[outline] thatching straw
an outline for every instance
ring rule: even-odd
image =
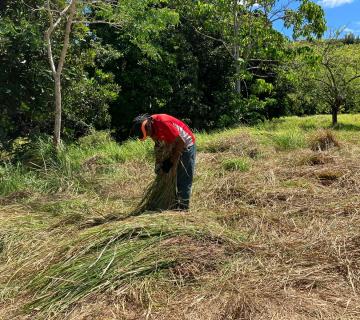
[[[164,173],[158,174],[155,179],[148,187],[143,198],[139,204],[133,214],[140,214],[146,211],[151,211],[166,210],[174,208],[176,203],[176,170],[171,170],[168,174]]]
[[[142,213],[146,211],[159,211],[173,209],[176,204],[176,174],[177,164],[173,167],[168,174],[163,172],[158,173],[154,181],[148,186],[144,195],[141,201],[136,208],[132,214],[133,215],[137,215]],[[155,146],[155,155],[158,163],[161,163],[170,156],[173,149],[173,145],[170,145],[157,143]]]

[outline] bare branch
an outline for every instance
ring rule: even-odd
[[[249,61],[260,62],[264,62],[277,63],[281,62],[280,60],[266,59],[257,58],[253,58],[248,60]]]
[[[332,70],[328,64],[329,63],[322,63],[322,64],[328,71],[329,75],[330,75],[333,88],[335,88],[336,92],[337,90],[336,80]]]
[[[233,53],[231,49],[229,48],[224,40],[217,38],[211,36],[204,33],[199,30],[194,26],[192,25],[193,29],[194,27],[195,32],[196,32],[205,37],[210,39],[221,43],[232,57],[233,57]]]
[[[54,30],[54,26],[53,17],[50,7],[50,0],[48,0],[46,8],[48,13],[50,26],[45,33],[45,39],[47,43],[48,53],[48,57],[52,73],[55,78],[56,75],[56,69],[53,56],[52,49],[51,41],[50,37],[53,30]]]
[[[57,72],[59,76],[62,72],[69,44],[69,43],[71,28],[76,9],[77,0],[71,0],[70,6],[69,9],[70,11],[65,30],[64,42],[62,50],[60,56],[57,71]],[[64,9],[63,13],[68,11]]]
[[[333,89],[332,85],[321,79],[313,78],[313,80],[323,83],[325,85],[331,90]]]
[[[274,73],[270,73],[272,72],[269,73],[265,75],[258,74],[254,73],[253,74],[255,77],[265,79],[270,78],[276,76],[276,74]]]
[[[360,74],[357,75],[349,79],[346,83],[348,84],[356,79],[360,78]]]

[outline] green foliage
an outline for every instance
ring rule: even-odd
[[[157,56],[149,55],[136,44],[126,31],[117,31],[117,38],[107,36],[109,29],[99,27],[96,32],[108,44],[124,52],[123,56],[107,66],[108,70],[114,74],[123,91],[111,107],[112,126],[116,128],[116,136],[123,139],[128,135],[129,120],[141,112],[156,113],[167,112],[185,120],[195,129],[205,129],[229,126],[241,122],[252,123],[283,114],[283,108],[279,105],[286,93],[275,87],[275,65],[287,55],[286,40],[281,34],[270,27],[265,12],[277,11],[276,3],[263,3],[256,9],[250,5],[244,6],[240,3],[237,8],[242,21],[238,36],[234,37],[233,7],[229,2],[219,1],[181,1],[171,0],[168,5],[177,11],[180,17],[180,22],[176,28],[172,27],[152,37],[152,44],[158,48]],[[321,34],[320,24],[324,22],[321,9],[317,14],[306,14],[311,8],[301,8],[302,12],[298,17],[302,24],[298,29],[307,28],[307,32]],[[241,48],[240,61],[235,61],[231,53],[235,44]],[[240,76],[243,86],[241,95],[234,92],[234,84]],[[238,63],[241,67],[238,71]]]
[[[132,118],[141,113],[169,113],[184,120],[193,128],[200,130],[227,127],[242,123],[251,124],[271,118],[293,113],[302,114],[318,112],[324,105],[314,107],[314,100],[306,94],[303,100],[297,98],[298,91],[292,93],[297,84],[293,73],[282,75],[281,68],[294,56],[287,39],[271,25],[275,19],[283,19],[286,27],[292,28],[296,37],[319,37],[325,30],[323,11],[317,4],[307,0],[302,0],[290,8],[283,8],[279,1],[262,1],[257,4],[215,0],[208,1],[148,0],[78,2],[76,21],[72,27],[69,49],[62,78],[63,106],[63,122],[62,135],[66,141],[72,141],[94,130],[112,129],[117,139],[121,140],[127,138]],[[49,67],[46,48],[43,38],[49,22],[41,0],[22,1],[16,0],[2,6],[0,25],[0,69],[4,70],[0,76],[0,103],[2,107],[0,121],[0,147],[9,149],[13,140],[19,137],[33,139],[42,134],[53,134],[54,86]],[[63,39],[64,20],[55,32],[52,40],[54,56],[58,60]],[[54,11],[63,9],[67,1],[51,1]],[[313,66],[317,61],[313,52],[307,51],[306,56]],[[356,102],[349,102],[344,110],[354,110]],[[241,81],[240,93],[233,90]],[[239,50],[239,58],[233,54],[235,50]]]
[[[11,141],[19,137],[31,137],[43,133],[51,134],[53,125],[53,82],[50,71],[44,40],[44,31],[48,23],[41,10],[29,10],[29,6],[34,8],[41,5],[41,1],[35,0],[29,3],[16,0],[2,11],[2,18],[0,22],[0,67],[2,71],[0,77],[0,103],[1,107],[0,128],[0,140],[4,147],[10,147]],[[96,71],[94,62],[98,52],[103,58],[106,54],[114,56],[113,52],[104,48],[100,49],[96,40],[89,32],[89,28],[82,25],[76,25],[73,29],[71,45],[64,74],[63,88],[64,114],[65,125],[64,130],[66,138],[72,139],[87,132],[90,127],[101,128],[108,128],[110,124],[108,109],[108,104],[116,98],[119,89],[111,74],[105,74],[98,65]],[[57,42],[61,40],[60,34],[56,34],[54,40],[54,47],[55,55],[58,54]]]
[[[43,36],[41,22],[37,23],[32,22],[39,18],[36,13],[19,10],[18,12],[15,8],[22,9],[21,1],[12,3],[12,7],[4,10],[0,19],[0,103],[1,107],[0,114],[0,140],[6,147],[11,139],[21,136],[27,135],[29,131],[38,130],[46,126],[50,110],[47,101],[52,98],[49,94],[51,84],[51,78],[47,71],[45,61],[45,53],[42,41]]]
[[[0,141],[4,147],[8,147],[12,140],[20,136],[26,137],[45,132],[51,135],[53,120],[53,82],[50,71],[44,40],[44,31],[49,23],[43,9],[29,11],[29,7],[40,8],[44,2],[37,0],[28,3],[18,0],[3,9],[0,24],[0,67],[3,71],[0,77],[0,103],[2,107],[0,121]],[[111,124],[108,108],[110,103],[117,99],[119,88],[112,74],[101,69],[104,62],[119,57],[120,53],[101,43],[101,39],[91,30],[91,25],[81,24],[74,24],[72,29],[69,52],[66,58],[66,65],[62,82],[63,92],[63,100],[64,138],[73,139],[85,134],[93,127],[99,129],[109,128]],[[163,1],[123,1],[118,5],[101,1],[93,7],[88,4],[84,4],[86,8],[82,8],[80,2],[77,14],[89,20],[104,19],[111,23],[121,23],[125,34],[148,56],[154,59],[158,57],[158,48],[151,44],[152,39],[169,25],[175,25],[178,21],[178,15],[173,9],[158,7]],[[62,24],[53,37],[53,49],[56,60],[62,45]],[[61,11],[65,3],[57,3]]]
[[[249,170],[251,166],[249,160],[250,159],[244,158],[229,158],[231,159],[227,159],[223,160],[222,165],[223,168],[228,171],[238,171],[245,172]]]
[[[309,114],[329,112],[337,114],[339,112],[356,112],[359,106],[360,100],[359,90],[360,86],[360,76],[359,72],[360,60],[359,49],[358,45],[344,45],[340,41],[332,40],[328,40],[304,45],[297,45],[301,49],[298,54],[285,70],[280,73],[279,82],[286,82],[291,83],[287,96],[292,107],[291,111],[300,114]]]
[[[275,144],[275,148],[280,151],[284,151],[291,150],[304,147],[306,146],[306,140],[302,132],[298,130],[292,130],[290,131],[285,131],[281,132],[281,131],[273,136],[272,139],[273,140]]]
[[[286,9],[285,13],[284,24],[287,28],[293,26],[293,37],[296,39],[300,37],[311,39],[314,34],[316,38],[320,38],[326,30],[326,24],[324,18],[324,11],[321,6],[311,1],[305,0],[300,3],[298,10]]]

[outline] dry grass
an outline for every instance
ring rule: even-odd
[[[276,159],[270,159],[248,173],[227,173],[216,181],[206,176],[198,177],[205,180],[198,183],[196,202],[196,210],[218,210],[217,219],[230,229],[239,230],[248,235],[248,239],[220,272],[201,273],[203,277],[198,278],[195,287],[184,286],[177,289],[171,288],[163,294],[153,298],[150,311],[137,306],[137,312],[122,309],[117,316],[132,319],[165,319],[305,319],[358,319],[360,315],[358,292],[360,281],[359,248],[360,202],[358,198],[360,181],[356,153],[351,157],[345,157],[335,152],[327,156],[333,161],[312,165],[294,163],[293,155]],[[283,182],[305,178],[308,184],[306,187],[299,187],[295,184],[285,188]],[[324,186],[321,177],[331,177],[333,184]],[[203,185],[208,193],[198,189]],[[214,259],[221,261],[221,257],[214,255]],[[301,158],[301,151],[295,158]]]
[[[155,178],[153,182],[148,186],[142,199],[135,209],[130,215],[138,215],[143,213],[147,211],[155,211],[170,210],[176,208],[176,175],[177,165],[174,165],[168,173],[164,172],[160,169]],[[174,147],[175,146],[163,144],[161,145],[156,145],[155,150],[155,157],[160,165],[164,160],[169,158],[171,154]]]
[[[310,146],[313,151],[325,151],[330,149],[331,148],[336,147],[340,147],[338,140],[335,135],[332,131],[328,129],[329,130],[320,130],[318,131],[311,137],[310,142]]]
[[[121,221],[105,220],[99,226],[78,224],[94,217],[121,216],[135,207],[142,192],[153,177],[151,165],[142,166],[141,162],[133,161],[121,164],[121,174],[98,184],[97,199],[88,197],[92,211],[87,212],[81,198],[73,198],[78,202],[57,216],[30,201],[24,202],[8,197],[1,205],[0,218],[3,222],[0,229],[0,319],[59,319],[86,320],[90,319],[223,320],[311,320],[316,319],[339,320],[360,319],[360,197],[360,146],[341,140],[341,148],[329,148],[325,151],[311,151],[308,147],[254,158],[248,171],[229,171],[222,169],[225,158],[250,156],[237,145],[235,136],[224,150],[209,151],[206,146],[199,152],[191,213],[184,215],[172,211],[127,218]],[[40,305],[55,313],[41,313],[37,308],[23,312],[23,306],[50,292],[60,307],[71,295],[72,301],[61,312],[46,304]],[[87,293],[78,298],[74,294],[79,285],[87,286]],[[42,272],[39,282],[33,282],[33,287],[23,286]],[[92,264],[98,259],[102,264],[93,273]],[[67,198],[59,196],[58,200],[52,199],[55,207]],[[102,290],[96,290],[88,284],[93,280]],[[149,267],[146,276],[140,272],[144,265]],[[131,252],[123,259],[120,254],[131,248]],[[258,150],[270,148],[256,143]],[[35,202],[50,202],[48,197]],[[72,290],[71,282],[80,280]],[[122,277],[127,271],[134,275]],[[104,281],[97,276],[103,274]]]

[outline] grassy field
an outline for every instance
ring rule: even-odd
[[[331,121],[329,116],[283,118],[254,127],[242,127],[211,134],[198,134],[197,174],[195,179],[191,211],[187,214],[176,212],[146,213],[136,217],[127,217],[139,202],[148,184],[154,179],[151,141],[144,143],[130,141],[118,146],[106,133],[96,133],[66,147],[58,158],[54,157],[47,141],[40,141],[22,155],[23,165],[0,165],[0,320],[25,319],[187,319],[191,320],[272,319],[278,320],[343,319],[360,319],[360,115],[340,115],[338,128],[329,129]]]

